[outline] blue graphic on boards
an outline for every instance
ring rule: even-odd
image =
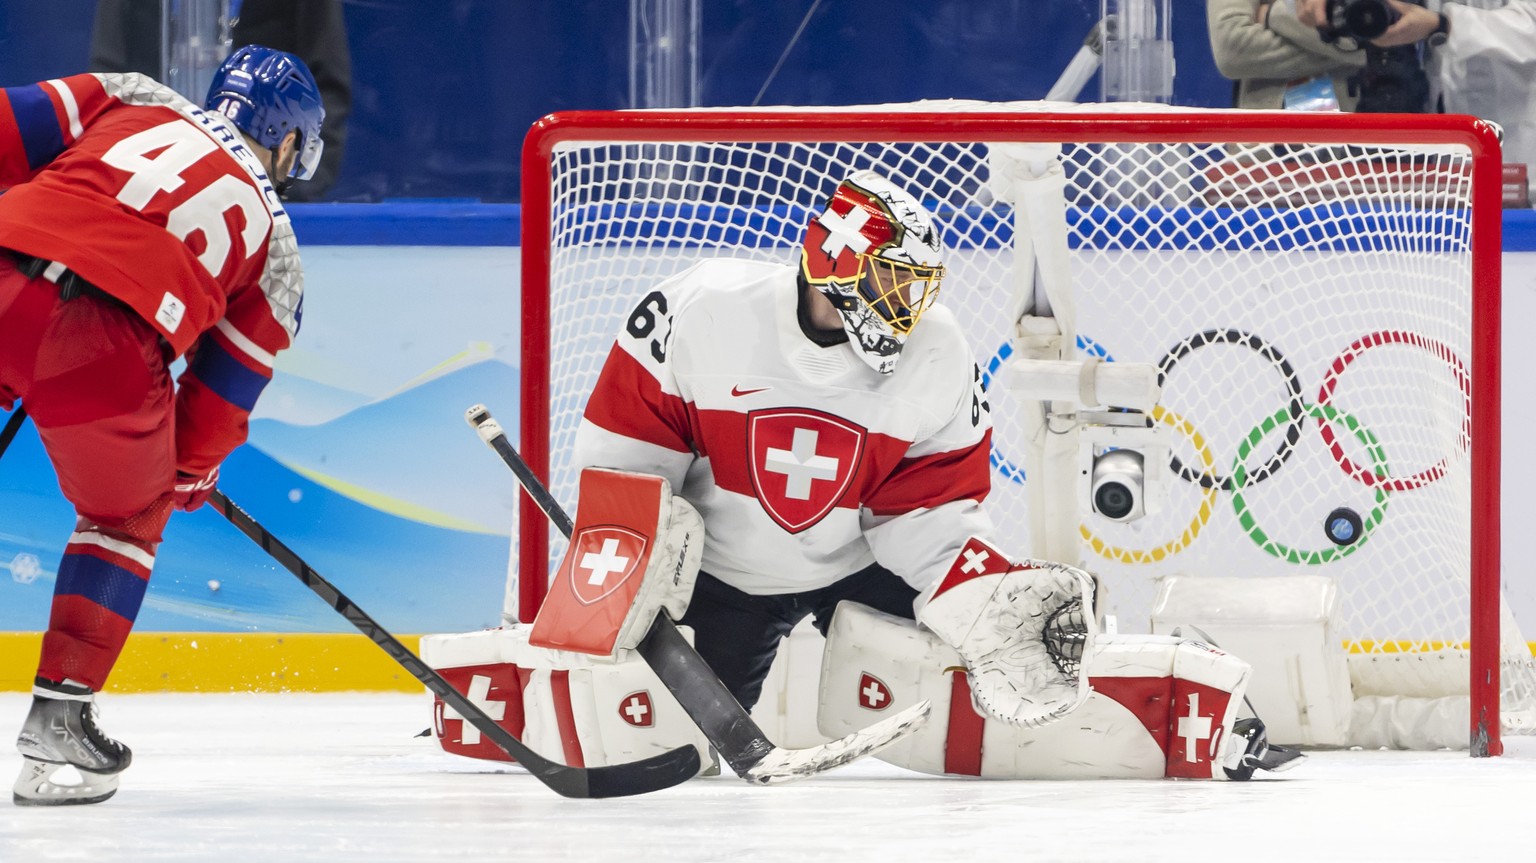
[[[220,488],[385,626],[397,632],[452,632],[495,626],[500,622],[515,488],[511,475],[463,422],[464,409],[477,401],[488,401],[504,424],[516,428],[517,370],[493,358],[464,365],[314,426],[267,418],[252,422],[251,441],[231,455],[223,467]],[[197,631],[350,632],[351,626],[207,506],[195,513],[175,513],[168,527],[137,629],[141,631]],[[46,625],[56,566],[75,519],[30,422],[0,461],[0,630],[37,631]]]

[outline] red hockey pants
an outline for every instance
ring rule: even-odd
[[[155,551],[170,513],[175,471],[173,387],[161,341],[151,326],[126,307],[92,294],[61,303],[57,286],[43,278],[30,280],[17,271],[9,255],[0,254],[0,406],[22,399],[54,466],[63,493],[80,516],[58,568],[48,632],[44,637],[38,676],[57,681],[69,679],[100,690],[116,661],[139,610],[153,566]]]

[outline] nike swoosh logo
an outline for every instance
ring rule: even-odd
[[[734,397],[739,397],[765,391],[772,387],[766,387],[747,389],[743,389],[738,385],[732,387],[731,394]]]

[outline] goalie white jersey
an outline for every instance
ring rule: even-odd
[[[797,273],[793,267],[737,260],[707,260],[661,284],[639,302],[616,341],[589,401],[577,439],[577,464],[661,475],[700,511],[707,527],[702,570],[751,595],[793,593],[823,588],[877,561],[920,591],[944,575],[969,536],[988,537],[992,525],[980,505],[989,490],[990,416],[978,371],[958,323],[941,305],[931,310],[913,331],[894,374],[881,375],[855,357],[847,341],[814,340],[800,324]]]

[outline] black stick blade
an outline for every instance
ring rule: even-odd
[[[637,762],[589,768],[567,766],[541,756],[494,721],[464,695],[291,550],[216,488],[208,500],[213,507],[251,540],[363,633],[416,679],[553,791],[570,798],[601,798],[637,795],[672,787],[699,774],[702,762],[695,747],[683,746]]]

